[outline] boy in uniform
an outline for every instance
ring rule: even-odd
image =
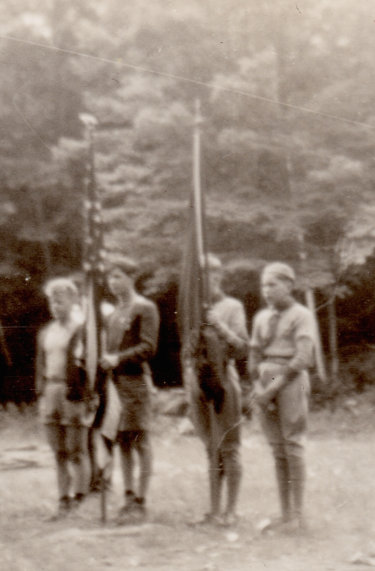
[[[185,379],[190,391],[190,403],[192,419],[198,434],[206,446],[209,464],[210,504],[210,511],[205,517],[204,521],[228,525],[233,524],[236,520],[236,510],[242,470],[240,459],[241,392],[238,375],[235,366],[235,359],[240,359],[248,353],[248,338],[245,313],[243,305],[240,301],[224,294],[221,286],[223,275],[222,262],[214,255],[208,254],[207,258],[211,307],[207,314],[208,325],[214,328],[218,337],[218,352],[226,356],[223,374],[223,389],[219,405],[208,402],[207,393],[204,389],[205,375],[197,369],[197,362],[193,363],[194,368],[187,365]],[[227,488],[227,499],[224,513],[221,513],[221,491],[225,480]]]
[[[125,503],[120,511],[118,523],[142,522],[146,515],[146,499],[151,473],[151,446],[149,436],[149,426],[151,410],[150,377],[149,361],[154,355],[157,349],[159,326],[159,315],[156,304],[135,292],[134,277],[138,269],[134,260],[120,256],[112,256],[108,263],[107,278],[108,286],[115,299],[115,308],[107,320],[105,329],[106,345],[101,361],[101,366],[110,376],[116,392],[115,396],[119,402],[118,419],[109,399],[101,430],[104,437],[112,424],[113,438],[119,442],[125,489]],[[134,458],[136,452],[140,464],[138,487],[134,481],[135,471]]]
[[[294,299],[293,294],[295,279],[294,270],[287,264],[276,262],[266,266],[261,275],[261,290],[268,307],[258,312],[254,319],[249,364],[251,377],[255,382],[255,398],[259,406],[261,423],[272,450],[274,458],[282,516],[280,524],[288,529],[295,530],[301,529],[304,525],[303,510],[303,501],[305,482],[305,444],[308,409],[309,386],[308,367],[312,364],[315,331],[313,317],[310,311]]]

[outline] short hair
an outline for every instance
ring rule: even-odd
[[[136,261],[129,257],[125,256],[120,253],[113,253],[108,255],[105,261],[105,272],[109,273],[115,269],[120,269],[124,273],[129,276],[133,278],[135,277],[139,270],[139,267]]]
[[[66,293],[72,296],[72,298],[78,298],[78,290],[76,286],[73,281],[69,278],[63,277],[59,277],[57,278],[53,278],[47,281],[43,288],[44,293],[48,298],[52,297],[54,293]]]
[[[267,264],[264,268],[262,272],[262,277],[268,274],[271,274],[282,280],[288,280],[294,284],[296,277],[294,270],[291,266],[285,263],[279,262],[274,262]]]
[[[222,270],[222,263],[218,256],[214,254],[209,252],[208,254],[203,257],[202,265],[210,270],[218,270],[216,271]]]

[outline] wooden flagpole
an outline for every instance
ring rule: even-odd
[[[201,325],[207,322],[207,312],[210,306],[210,295],[209,278],[208,255],[206,241],[206,228],[205,203],[202,191],[201,182],[201,127],[203,120],[201,114],[200,101],[196,99],[195,106],[194,135],[193,138],[193,204],[195,219],[196,244],[200,270],[200,282],[202,304],[201,311]],[[207,404],[209,416],[209,478],[211,502],[211,507],[218,508],[218,504],[220,499],[220,472],[218,452],[219,446],[219,436],[216,421],[216,415],[214,407],[214,402],[210,400]]]

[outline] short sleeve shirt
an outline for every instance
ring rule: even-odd
[[[237,336],[244,346],[247,346],[248,340],[248,336],[246,324],[246,318],[243,304],[238,300],[229,296],[225,296],[214,304],[213,303],[212,310],[219,320],[222,320],[233,333]]]
[[[313,318],[309,309],[295,301],[291,306],[280,312],[270,308],[263,309],[255,316],[251,341],[251,347],[260,350],[264,357],[281,357],[292,358],[296,350],[296,341],[301,338],[310,338],[314,344],[315,336],[315,328]]]

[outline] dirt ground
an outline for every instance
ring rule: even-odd
[[[153,436],[154,458],[154,473],[150,492],[148,521],[141,526],[119,527],[115,525],[115,517],[122,500],[121,475],[117,458],[112,491],[108,497],[108,521],[104,526],[100,521],[100,499],[96,496],[91,496],[75,515],[58,522],[48,521],[56,508],[56,486],[53,459],[34,411],[18,412],[0,412],[0,470],[1,474],[0,555],[0,569],[10,571],[89,571],[142,569],[146,570],[219,571],[352,570],[375,564],[375,496],[374,492],[375,472],[374,438],[375,434],[375,392],[369,392],[343,404],[334,411],[320,411],[311,414],[308,463],[307,513],[310,530],[300,537],[260,532],[262,521],[277,514],[278,508],[271,456],[256,419],[243,422],[243,482],[240,501],[240,522],[232,529],[196,526],[192,525],[207,509],[208,492],[204,449],[196,436],[180,434],[180,418],[155,417]]]

